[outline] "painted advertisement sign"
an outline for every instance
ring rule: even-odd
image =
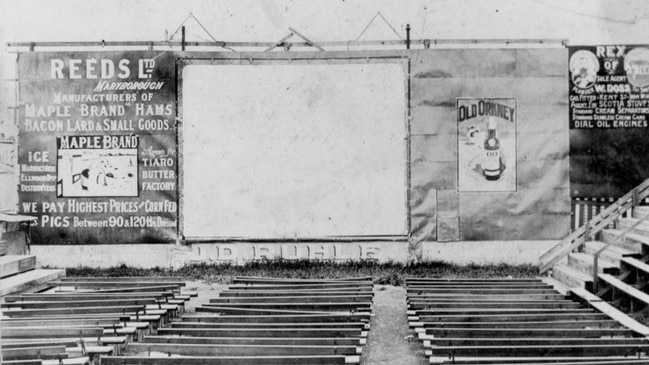
[[[19,205],[21,213],[38,216],[39,220],[33,231],[34,244],[61,244],[169,242],[176,239],[177,219],[177,166],[175,86],[175,62],[173,55],[154,52],[21,53],[18,63],[21,104],[19,127],[18,163],[20,168]]]
[[[572,197],[619,197],[649,176],[649,162],[645,157],[649,151],[646,141],[649,137],[649,46],[608,45],[606,46],[573,46],[569,48],[569,79],[571,192]]]
[[[457,102],[458,144],[458,192],[505,192],[516,191],[516,137],[517,113],[516,98],[458,98]]]

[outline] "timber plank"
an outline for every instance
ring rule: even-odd
[[[616,321],[610,320],[566,320],[558,321],[529,321],[515,322],[511,321],[507,322],[425,322],[424,328],[420,328],[428,333],[439,328],[455,329],[458,328],[478,328],[498,330],[513,329],[518,329],[522,330],[529,329],[573,329],[596,328],[612,328],[620,325]]]
[[[266,297],[229,297],[213,298],[209,300],[209,304],[222,303],[270,303],[274,302],[281,303],[288,301],[298,301],[304,303],[340,302],[363,302],[368,303],[372,301],[372,296],[358,295],[325,296],[308,296],[288,296]]]
[[[648,305],[649,305],[649,294],[643,292],[625,283],[611,275],[607,274],[600,273],[598,276],[600,279],[606,282],[610,285],[636,299]]]
[[[56,345],[53,346],[29,347],[19,348],[2,349],[2,356],[3,360],[15,360],[39,358],[44,359],[44,358],[51,359],[56,358],[56,356],[62,356],[67,359],[66,348],[62,345]]]
[[[266,297],[289,296],[303,295],[308,296],[323,296],[346,295],[353,295],[373,297],[374,293],[370,290],[366,289],[340,290],[310,290],[288,291],[281,290],[275,291],[253,290],[225,290],[219,293],[219,297]]]
[[[0,256],[0,278],[5,277],[34,269],[36,266],[36,257],[33,255],[8,255],[4,256]]]
[[[203,328],[207,329],[212,328],[324,328],[346,328],[369,329],[369,324],[361,322],[351,322],[337,323],[333,322],[327,323],[312,323],[308,322],[302,323],[298,322],[288,323],[290,322],[274,323],[206,323],[188,322],[183,321],[183,322],[172,322],[170,328]]]
[[[453,353],[457,356],[563,356],[570,356],[574,357],[587,356],[600,356],[623,355],[634,356],[638,354],[649,350],[649,345],[629,345],[625,344],[611,345],[604,345],[600,344],[594,345],[572,344],[570,345],[556,345],[496,346],[436,346],[430,349],[426,350],[426,354],[430,356],[448,353]]]
[[[247,323],[280,323],[298,321],[305,323],[310,322],[366,322],[370,319],[369,314],[348,313],[344,314],[337,314],[326,313],[322,314],[304,314],[282,315],[230,315],[226,316],[218,315],[185,315],[180,318],[181,321],[185,321],[207,323],[226,323],[230,322]]]
[[[164,355],[158,357],[130,356],[132,357],[116,356],[108,356],[102,357],[102,365],[146,365],[150,364],[165,365],[197,365],[201,364],[210,365],[299,365],[305,364],[316,365],[331,365],[358,364],[360,361],[360,356],[326,355],[316,356],[247,356],[227,357],[223,356],[215,357],[169,357]]]
[[[266,328],[262,329],[238,328],[208,329],[184,328],[158,328],[158,335],[173,335],[203,337],[366,337],[367,331],[356,329],[338,329],[334,328],[330,329],[312,328]]]
[[[99,327],[48,327],[41,326],[37,327],[6,327],[2,329],[2,333],[3,339],[45,338],[70,337],[78,336],[79,337],[98,337],[104,335],[104,329]]]
[[[631,330],[622,328],[499,328],[459,328],[430,328],[426,329],[426,334],[419,334],[421,339],[428,339],[427,334],[431,334],[446,337],[478,337],[482,338],[487,337],[562,337],[606,337],[619,336],[632,337],[634,333]]]
[[[163,344],[157,343],[135,343],[127,345],[126,349],[129,353],[140,354],[154,352],[169,353],[186,356],[282,356],[289,355],[293,356],[316,355],[355,355],[360,352],[358,347],[354,346],[301,345],[280,345],[282,346],[271,345],[211,344],[183,344],[167,343]]]
[[[561,345],[584,344],[592,345],[605,344],[630,344],[649,345],[649,341],[645,338],[624,337],[612,338],[565,338],[547,337],[535,338],[531,337],[527,338],[455,338],[441,337],[439,338],[432,338],[428,340],[424,340],[424,347],[437,346],[469,346],[473,345],[484,346],[507,346],[512,345],[516,346],[525,345],[546,345],[550,344]]]
[[[451,315],[445,316],[419,316],[417,323],[421,323],[423,327],[428,322],[518,322],[529,321],[533,322],[546,321],[561,321],[570,320],[574,321],[581,320],[605,320],[610,318],[602,313],[586,313],[582,314],[558,313],[556,314],[540,314],[518,315],[488,315],[476,316],[472,315],[464,316],[455,316]]]
[[[231,338],[227,337],[201,337],[148,335],[144,335],[143,342],[155,343],[202,344],[222,344],[273,345],[277,346],[286,345],[327,345],[334,346],[338,345],[343,346],[361,346],[366,344],[366,338],[343,337],[331,338],[315,337],[317,338],[299,337],[295,338],[287,337],[235,337]]]
[[[582,288],[571,288],[571,292],[584,300],[594,308],[610,317],[626,327],[645,337],[649,336],[649,328],[636,321],[604,301],[600,298],[586,290]]]

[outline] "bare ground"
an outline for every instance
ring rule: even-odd
[[[376,285],[374,290],[375,294],[373,313],[376,315],[372,318],[368,341],[363,353],[361,364],[371,365],[380,364],[419,365],[427,364],[423,346],[414,336],[414,331],[410,330],[407,323],[406,288],[387,285]]]

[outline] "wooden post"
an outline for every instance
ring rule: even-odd
[[[598,287],[598,254],[596,253],[593,257],[593,281],[592,286],[593,284],[592,292],[597,295]]]
[[[182,38],[181,39],[181,50],[184,51],[185,51],[185,42],[186,44],[185,35],[185,26],[182,26],[181,31]]]
[[[410,33],[411,27],[410,29],[410,24],[407,24],[406,27],[406,45],[407,49],[410,49]]]
[[[585,223],[584,228],[584,242],[589,241],[590,241],[591,230],[590,227],[590,222],[588,219]]]

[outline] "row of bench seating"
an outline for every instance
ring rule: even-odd
[[[207,303],[196,308],[196,314],[187,314],[174,319],[166,326],[157,329],[156,334],[145,335],[141,342],[127,344],[124,356],[102,356],[102,364],[114,365],[145,364],[244,364],[248,365],[313,364],[329,365],[359,363],[362,349],[366,342],[372,308],[373,286],[371,278],[320,280],[277,279],[247,277],[237,277],[229,287]]]
[[[533,279],[407,279],[407,295],[409,322],[423,344],[430,363],[449,364],[535,364],[549,363],[563,365],[586,362],[590,364],[626,364],[628,360],[649,362],[645,355],[649,350],[649,341],[632,330],[621,326],[605,314],[571,300],[540,280]]]
[[[121,278],[62,278],[48,283],[36,292],[8,295],[3,298],[2,313],[0,320],[3,364],[77,364],[96,363],[101,355],[120,354],[128,344],[137,342],[183,312],[185,302],[190,299],[190,295],[181,294],[180,290],[185,284],[180,279],[156,278]]]

